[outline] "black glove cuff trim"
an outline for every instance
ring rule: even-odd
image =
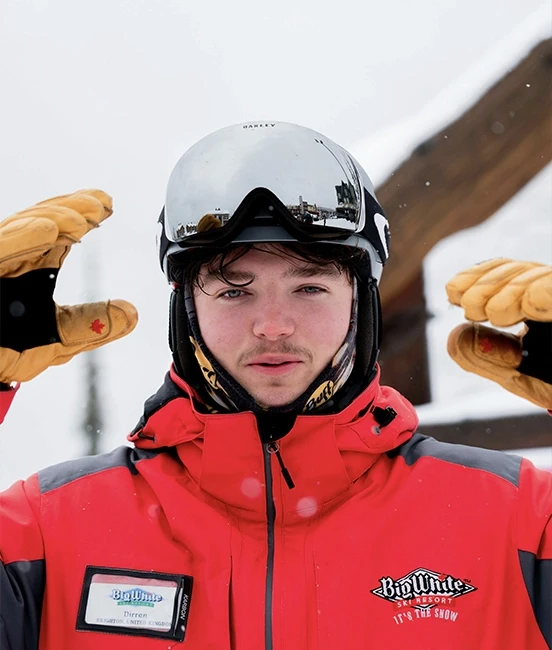
[[[522,374],[544,381],[545,383],[552,384],[552,323],[533,321],[527,321],[528,330],[522,338],[522,350],[523,358],[517,369]]]
[[[53,295],[59,269],[38,269],[14,278],[0,278],[0,347],[9,348],[19,352],[29,349],[54,343],[60,342],[56,319],[56,311]]]

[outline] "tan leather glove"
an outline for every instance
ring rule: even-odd
[[[112,214],[112,198],[102,190],[82,190],[74,193],[50,199],[9,217],[0,223],[0,383],[28,381],[50,366],[66,363],[78,353],[94,349],[129,334],[136,325],[138,317],[135,307],[126,301],[117,300],[72,306],[59,306],[53,302],[53,294],[58,272],[73,245]]]
[[[471,267],[452,278],[445,287],[450,303],[463,307],[466,319],[473,322],[460,325],[450,333],[448,341],[448,353],[462,368],[498,383],[506,389],[546,409],[552,409],[552,267],[543,264],[513,261],[509,259],[495,259]],[[507,327],[523,322],[524,328],[516,335],[478,324],[485,321],[497,327]]]

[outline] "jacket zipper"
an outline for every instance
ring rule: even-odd
[[[265,472],[266,486],[267,536],[267,565],[265,589],[265,650],[273,650],[272,625],[273,583],[274,561],[274,540],[275,506],[273,496],[273,481],[271,465],[271,457],[270,444],[263,444],[264,468]]]

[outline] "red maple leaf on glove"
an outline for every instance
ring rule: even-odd
[[[480,348],[483,353],[487,353],[491,351],[494,347],[492,343],[488,337],[486,337],[480,340]]]
[[[101,334],[103,329],[105,326],[99,319],[95,319],[91,324],[90,328],[94,333]]]

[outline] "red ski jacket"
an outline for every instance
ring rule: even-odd
[[[156,396],[147,401],[144,418],[130,438],[135,446],[50,467],[5,491],[0,498],[0,650],[209,650],[544,650],[552,646],[552,473],[538,470],[527,460],[497,452],[441,443],[416,433],[417,419],[412,406],[395,391],[375,383],[338,415],[299,416],[291,432],[279,441],[279,447],[262,445],[253,414],[205,415],[195,409],[190,389],[172,373]],[[287,483],[279,461],[285,465],[295,485]]]

